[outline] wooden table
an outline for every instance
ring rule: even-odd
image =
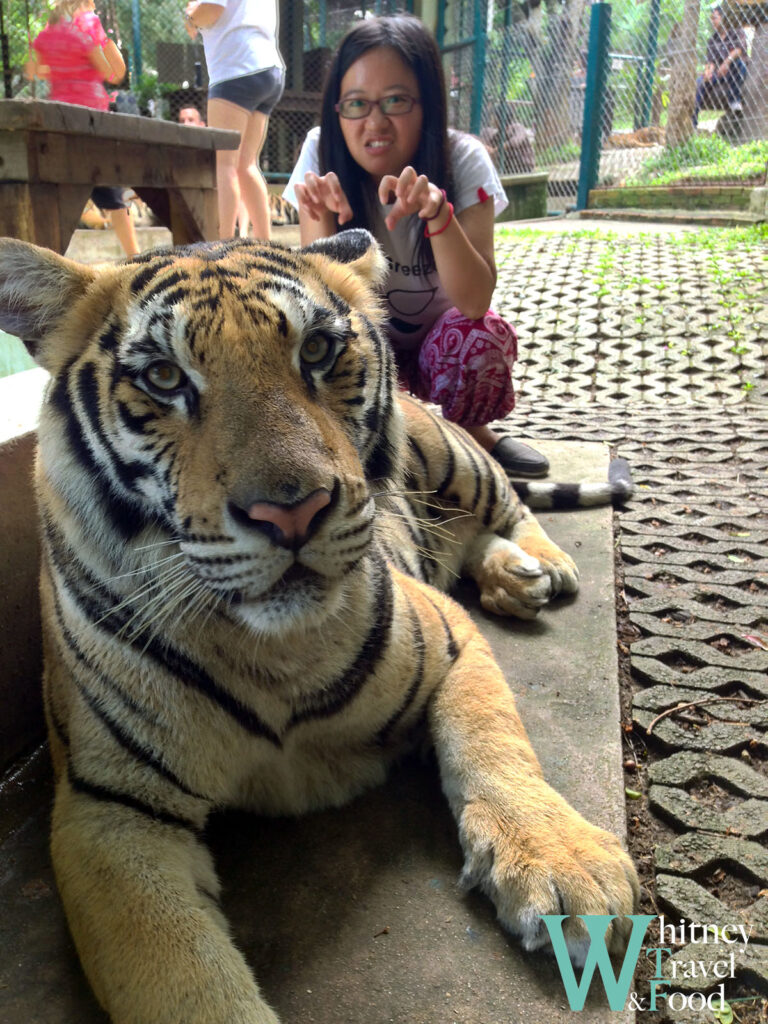
[[[0,235],[17,237],[64,253],[93,185],[132,187],[172,233],[174,245],[217,238],[215,154],[218,149],[237,149],[240,137],[237,132],[187,126],[132,115],[103,112],[75,105],[45,101],[0,100]]]

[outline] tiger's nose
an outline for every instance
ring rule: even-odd
[[[258,501],[242,507],[233,504],[231,508],[238,521],[261,530],[278,546],[296,550],[304,544],[316,530],[322,519],[318,514],[331,503],[331,494],[326,488],[319,488],[299,502],[289,505],[265,501]]]

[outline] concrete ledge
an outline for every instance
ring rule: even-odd
[[[497,216],[496,221],[502,221],[529,219],[547,216],[547,185],[549,178],[549,173],[545,171],[519,174],[502,175],[500,179],[509,203],[508,207]]]
[[[44,731],[40,685],[42,663],[39,616],[38,579],[39,554],[35,500],[32,479],[36,445],[34,431],[48,374],[39,368],[0,379],[0,521],[3,525],[0,550],[0,701],[3,711],[0,721],[0,770],[42,737]]]
[[[669,208],[702,212],[709,210],[719,210],[748,211],[751,205],[752,186],[712,185],[681,186],[629,186],[618,188],[598,188],[590,190],[588,198],[588,208],[642,208],[655,210]]]
[[[766,221],[766,214],[739,210],[724,209],[720,210],[712,209],[697,210],[693,209],[660,208],[618,207],[600,209],[591,207],[587,210],[579,212],[579,217],[587,219],[617,222],[624,220],[636,222],[646,221],[649,225],[660,224],[698,225],[702,227],[746,227]],[[612,223],[609,230],[613,230]]]
[[[125,259],[125,254],[112,228],[100,230],[79,228],[74,231],[65,253],[67,257],[85,264],[94,264]],[[171,232],[168,228],[161,226],[142,227],[135,228],[140,252],[143,253],[155,248],[171,246],[173,242]]]
[[[461,860],[455,827],[440,789],[435,766],[414,758],[405,763],[385,785],[346,807],[293,820],[226,814],[211,824],[209,838],[224,885],[223,905],[237,942],[253,968],[265,994],[285,1022],[400,1024],[513,1024],[574,1024],[554,960],[542,954],[527,955],[499,929],[490,903],[477,894],[463,895],[456,886]],[[489,639],[511,685],[548,779],[589,819],[622,835],[624,828],[614,609],[612,509],[598,508],[569,513],[543,513],[539,517],[546,530],[579,562],[583,587],[577,598],[559,601],[533,624],[492,619],[479,609],[469,586],[459,592]],[[0,786],[0,818],[9,830],[0,837],[0,947],[14,951],[0,965],[0,1019],[6,1024],[70,1020],[85,1024],[107,1024],[79,969],[58,901],[47,852],[51,786],[43,749]],[[607,470],[607,450],[600,444],[537,443],[553,464],[553,479],[603,478]],[[591,1024],[628,1024],[634,1014],[611,1012],[596,985],[582,1015]],[[28,587],[33,587],[34,558],[23,559]],[[28,499],[20,500],[28,525],[32,518]],[[23,627],[31,637],[37,627],[29,619]]]

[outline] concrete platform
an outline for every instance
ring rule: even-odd
[[[477,894],[463,896],[455,885],[461,861],[453,823],[443,799],[433,763],[414,760],[400,767],[386,786],[342,809],[296,820],[270,820],[227,814],[211,824],[210,839],[224,884],[224,909],[265,993],[285,1022],[320,1024],[574,1024],[556,967],[550,956],[525,954],[498,929],[491,904]],[[591,820],[623,835],[625,825],[620,743],[614,604],[612,510],[595,509],[568,513],[540,513],[542,524],[578,560],[583,588],[575,599],[560,601],[533,623],[502,622],[472,609],[505,670],[549,780]],[[48,813],[51,791],[45,751],[38,751],[0,791],[0,901],[5,909],[0,924],[0,1019],[6,1024],[106,1024],[77,966],[56,893],[47,854]],[[540,443],[552,462],[554,479],[600,478],[606,474],[607,451],[601,444]],[[611,1013],[601,993],[593,992],[580,1019],[595,1024],[632,1021],[633,1013]],[[460,596],[473,606],[472,589],[465,587]]]
[[[88,229],[78,229],[74,231],[65,255],[69,258],[87,264],[120,260],[124,258],[124,253],[114,232],[110,227],[102,230]],[[170,246],[172,242],[171,232],[162,226],[148,227],[136,227],[137,240],[142,253],[154,248]],[[300,242],[298,225],[274,225],[272,229],[272,240],[290,246],[298,246]]]

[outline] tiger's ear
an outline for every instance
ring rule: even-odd
[[[337,263],[345,264],[350,269],[354,271],[356,275],[375,288],[383,282],[387,269],[386,260],[380,247],[372,234],[364,229],[357,228],[340,232],[330,237],[317,240],[301,250],[305,253],[325,256]]]
[[[0,238],[0,328],[21,338],[32,356],[47,369],[51,369],[41,344],[65,313],[69,312],[96,277],[95,271],[43,248],[11,238]]]

